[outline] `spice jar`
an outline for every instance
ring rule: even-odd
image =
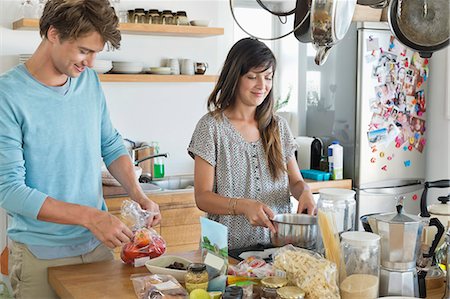
[[[278,289],[277,290],[277,298],[280,299],[302,299],[305,297],[305,293],[302,289],[295,286],[286,286]]]
[[[340,285],[341,299],[363,298],[372,299],[378,297],[380,265],[380,236],[372,233],[366,232],[352,231],[354,232],[346,232],[341,235],[341,250],[345,266],[345,276],[342,280]]]
[[[177,11],[176,16],[177,25],[190,25],[188,20],[187,15],[185,11]]]
[[[162,15],[161,13],[162,20],[162,24],[169,25],[173,25],[174,23],[174,18],[172,12],[173,11],[167,10],[163,10]]]
[[[288,282],[289,281],[285,278],[281,277],[266,277],[261,280],[262,290],[262,294],[261,298],[264,299],[276,299],[277,297],[277,289],[278,289],[285,286]]]
[[[192,290],[197,289],[202,289],[207,290],[208,284],[208,275],[206,265],[202,263],[193,263],[188,266],[186,275],[185,276],[185,286],[189,294]]]

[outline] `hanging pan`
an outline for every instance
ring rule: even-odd
[[[296,8],[295,13],[294,28],[298,28],[294,32],[295,37],[301,42],[305,43],[309,43],[313,41],[311,33],[310,18],[311,0],[297,0]]]
[[[313,44],[317,51],[316,53],[315,62],[318,65],[322,65],[326,60],[332,47],[342,40],[350,27],[356,4],[356,0],[312,0],[310,22]]]
[[[449,14],[449,0],[391,0],[388,12],[388,19],[391,30],[397,39],[402,43],[413,50],[418,51],[421,57],[426,58],[431,57],[432,53],[441,49],[449,45],[449,29],[450,25]]]
[[[294,0],[284,0],[280,1],[280,0],[276,1],[272,0],[256,0],[256,1],[261,7],[269,12],[274,15],[279,16],[287,16],[293,14],[295,11],[296,1]]]

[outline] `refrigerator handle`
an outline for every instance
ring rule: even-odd
[[[398,187],[377,188],[374,188],[360,189],[359,192],[366,195],[378,195],[382,194],[389,195],[399,195],[401,194],[414,192],[422,190],[422,185],[420,184],[416,184],[418,185],[413,185]]]

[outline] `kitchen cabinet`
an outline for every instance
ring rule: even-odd
[[[223,35],[224,33],[224,28],[212,27],[188,26],[149,24],[120,23],[119,27],[122,33],[129,34],[156,36],[196,37],[194,38],[199,38]],[[164,75],[142,74],[99,74],[100,81],[105,82],[169,82],[173,83],[178,82],[211,82],[213,83],[217,81],[218,76],[214,75]],[[13,30],[37,30],[39,27],[39,19],[28,19],[24,18],[16,21],[12,24]]]
[[[177,252],[195,250],[199,248],[199,243],[201,235],[200,222],[200,217],[206,214],[197,208],[195,201],[193,189],[183,192],[166,192],[147,195],[151,199],[159,205],[162,217],[162,221],[155,229],[164,239],[167,244],[167,253],[173,253]],[[130,199],[127,197],[106,198],[106,203],[110,212],[115,216],[120,217],[120,210],[123,200]],[[120,259],[120,248],[116,248],[114,254],[116,259]]]

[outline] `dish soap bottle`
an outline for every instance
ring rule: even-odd
[[[156,157],[155,159],[154,157],[153,170],[153,178],[163,178],[165,174],[165,170],[163,157]],[[154,152],[155,154],[159,154],[159,145],[158,143],[154,143]]]

